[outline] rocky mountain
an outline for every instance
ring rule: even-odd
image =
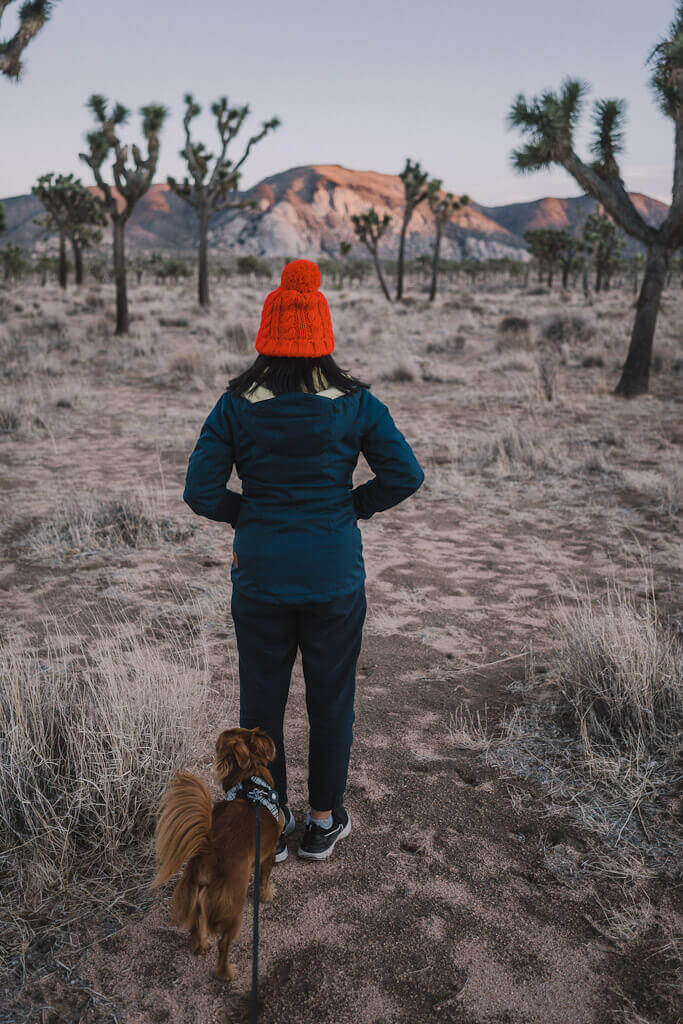
[[[403,186],[398,176],[369,171],[355,171],[336,165],[309,165],[294,168],[266,178],[243,194],[257,204],[253,211],[224,211],[213,218],[210,230],[212,247],[217,253],[286,257],[306,256],[314,258],[338,255],[340,240],[353,242],[353,257],[367,257],[367,251],[357,244],[352,231],[351,216],[374,206],[379,213],[392,216],[392,224],[381,245],[387,259],[396,255],[403,202]],[[547,227],[577,229],[596,203],[586,195],[564,199],[546,198],[531,202],[488,207],[473,202],[454,214],[444,231],[442,254],[447,259],[482,259],[522,255],[525,249],[523,235],[528,228]],[[136,208],[127,230],[128,248],[190,251],[196,246],[196,221],[194,212],[163,184],[154,185]],[[2,238],[30,248],[40,248],[48,244],[34,223],[43,209],[31,194],[3,200],[9,229]],[[419,205],[411,222],[406,247],[410,257],[431,251],[434,221],[426,204]],[[663,203],[637,193],[632,198],[645,217],[654,224],[660,224],[669,209]]]

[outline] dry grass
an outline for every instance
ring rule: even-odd
[[[621,857],[634,854],[675,874],[683,848],[682,838],[666,807],[680,781],[680,743],[683,725],[683,665],[681,645],[672,630],[660,623],[653,598],[638,601],[624,588],[613,588],[601,603],[587,595],[579,598],[573,607],[560,607],[555,618],[554,651],[548,670],[538,679],[531,660],[525,690],[528,699],[494,721],[487,710],[475,713],[463,706],[451,719],[450,734],[459,747],[480,753],[490,763],[544,783],[553,802],[578,817],[584,826]],[[597,855],[597,865],[604,868],[604,857]]]
[[[79,554],[95,550],[154,547],[165,542],[182,542],[190,537],[196,527],[191,520],[180,524],[165,516],[159,507],[164,502],[156,502],[148,496],[103,499],[91,498],[66,504],[54,519],[43,522],[24,541],[33,556],[43,559],[60,558],[68,554]]]
[[[161,794],[173,772],[187,763],[198,730],[203,721],[208,675],[203,654],[168,636],[164,645],[128,630],[123,622],[96,627],[74,653],[58,634],[49,635],[45,653],[21,649],[11,643],[0,646],[0,838],[3,857],[26,865],[27,893],[63,883],[74,872],[114,860],[125,845],[143,843],[151,833]]]
[[[29,965],[47,951],[70,946],[74,934],[104,912],[106,928],[116,916],[145,902],[151,863],[151,840],[161,795],[175,772],[198,758],[197,745],[207,733],[206,708],[209,691],[208,655],[201,632],[194,643],[174,631],[147,637],[144,623],[111,618],[95,625],[71,644],[52,626],[39,650],[14,643],[0,643],[0,897],[3,909],[0,927],[0,973],[24,978]],[[131,906],[125,894],[138,892]]]
[[[511,351],[524,350],[528,351],[533,350],[534,346],[531,325],[528,317],[516,315],[506,315],[499,324],[496,346],[497,351],[501,353]]]

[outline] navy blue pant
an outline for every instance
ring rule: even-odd
[[[328,602],[292,605],[261,602],[233,589],[231,608],[235,627],[239,658],[240,694],[240,726],[247,728],[262,727],[276,743],[277,756],[272,768],[275,786],[283,803],[288,801],[283,725],[292,669],[297,650],[301,649],[309,725],[309,803],[316,810],[326,810],[342,805],[346,783],[353,729],[356,663],[359,655],[366,608],[365,590],[362,585],[358,590]]]

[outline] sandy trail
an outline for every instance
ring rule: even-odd
[[[428,482],[416,500],[363,526],[368,582],[369,615],[359,669],[356,730],[347,800],[354,831],[326,865],[300,863],[295,855],[305,801],[306,729],[302,679],[297,662],[286,724],[293,811],[299,820],[287,863],[275,869],[276,901],[263,910],[261,957],[262,1020],[288,1024],[393,1024],[453,1021],[484,1024],[601,1024],[610,1020],[629,971],[639,991],[647,992],[650,968],[618,953],[595,928],[599,884],[574,869],[586,846],[578,828],[552,812],[539,788],[492,770],[453,743],[447,727],[460,705],[498,709],[511,698],[505,685],[522,677],[526,650],[546,651],[548,618],[558,597],[572,601],[577,585],[599,594],[613,575],[637,588],[643,581],[636,553],[645,548],[668,605],[672,603],[676,542],[669,521],[614,476],[468,468],[462,452],[475,445],[475,433],[492,434],[529,418],[516,392],[496,394],[495,381],[471,356],[471,389],[447,383],[376,385],[424,462]],[[161,615],[177,607],[178,595],[222,592],[225,602],[212,613],[211,666],[216,694],[214,732],[236,722],[234,637],[227,613],[230,531],[203,522],[188,542],[156,549],[91,553],[48,564],[17,546],[32,524],[50,515],[69,493],[117,494],[141,486],[163,490],[171,514],[184,518],[180,495],[187,452],[214,394],[207,388],[185,394],[128,370],[111,378],[95,368],[90,371],[87,410],[59,421],[53,433],[0,446],[0,476],[13,504],[4,535],[7,556],[0,578],[0,617],[8,634],[38,637],[45,615],[56,615],[75,636],[94,608],[104,612],[111,601]],[[226,1024],[244,1020],[250,973],[250,909],[234,953],[239,976],[231,988],[212,978],[213,956],[192,958],[186,935],[170,924],[167,894],[108,938],[91,929],[87,951],[63,953],[83,981],[111,1003],[89,1006],[55,974],[24,996],[47,1005],[40,1024],[107,1019],[111,1008],[127,1023]],[[532,415],[532,428],[556,431],[571,452],[611,430],[637,439],[630,451],[612,449],[613,465],[645,470],[659,465],[658,436],[668,458],[678,438],[677,406],[669,391],[628,407],[588,388],[583,396]],[[441,453],[443,443],[460,445],[460,462]]]

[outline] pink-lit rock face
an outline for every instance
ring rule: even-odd
[[[353,243],[351,258],[368,258],[367,250],[356,242],[350,218],[373,205],[380,215],[389,214],[393,221],[382,241],[382,252],[388,259],[396,256],[403,206],[403,186],[398,176],[371,171],[359,171],[335,165],[309,165],[290,169],[268,177],[243,194],[256,202],[256,210],[228,210],[212,218],[209,240],[214,251],[237,255],[250,253],[262,256],[306,256],[313,258],[339,255],[339,243],[343,240]],[[576,229],[596,204],[586,195],[572,198],[543,198],[530,202],[487,207],[474,201],[455,213],[444,231],[441,251],[443,259],[519,257],[524,254],[524,231],[543,227]],[[140,201],[127,228],[128,248],[191,249],[196,245],[197,229],[195,214],[163,184],[155,184]],[[33,219],[42,211],[34,196],[19,196],[4,201],[8,224],[6,239],[29,247],[39,236]],[[433,240],[433,217],[425,202],[416,208],[407,235],[407,255],[412,258],[431,251]],[[667,214],[667,205],[640,194],[632,195],[637,209],[654,225],[660,224]],[[447,183],[457,195],[457,181]]]

